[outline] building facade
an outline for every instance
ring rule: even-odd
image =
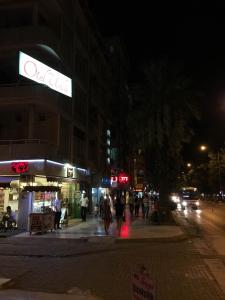
[[[18,223],[21,228],[28,228],[28,214],[33,211],[42,211],[47,207],[51,207],[51,202],[55,197],[60,197],[64,205],[68,208],[68,212],[71,217],[79,217],[79,200],[83,191],[87,192],[90,199],[97,201],[102,181],[110,176],[110,138],[111,134],[110,107],[112,100],[112,75],[109,63],[105,57],[104,44],[92,21],[85,1],[35,0],[8,1],[0,0],[0,108],[1,113],[0,126],[0,212],[4,211],[9,204],[18,214]],[[90,210],[93,202],[90,201]]]

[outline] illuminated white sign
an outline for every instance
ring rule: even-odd
[[[19,56],[19,74],[32,80],[42,84],[46,85],[50,88],[57,91],[70,97],[72,97],[72,80],[68,77],[62,74],[42,63],[28,55],[20,51]]]

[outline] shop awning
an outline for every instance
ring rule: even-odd
[[[60,191],[60,187],[54,186],[25,186],[24,189],[24,191],[35,192],[56,192]]]
[[[15,180],[17,180],[20,178],[17,176],[0,176],[0,188],[10,188],[10,183]]]
[[[19,176],[0,176],[0,183],[10,183],[12,181],[20,179],[19,178]]]

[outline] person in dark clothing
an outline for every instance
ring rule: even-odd
[[[134,202],[135,208],[135,216],[138,217],[140,204],[140,200],[138,196],[136,194]]]
[[[109,201],[107,200],[109,199],[105,199],[102,206],[102,218],[104,222],[104,227],[106,235],[110,234],[109,233],[108,230],[109,232],[109,228],[111,221],[112,223],[112,215]]]
[[[100,216],[101,218],[102,216],[102,209],[104,201],[104,198],[101,194],[99,201],[99,208],[100,212],[99,210]]]
[[[134,195],[131,193],[130,193],[128,201],[130,212],[131,219],[133,217],[134,205]]]
[[[61,198],[60,200],[57,196],[53,201],[53,210],[55,213],[54,224],[54,228],[57,229],[61,229],[60,225],[61,215]],[[59,196],[60,198],[60,195]]]
[[[11,227],[16,226],[16,216],[14,212],[12,211],[11,206],[7,206],[6,211],[6,212],[3,216],[2,221],[4,225],[5,228],[13,228]]]
[[[115,203],[114,207],[115,209],[115,214],[117,225],[118,234],[120,237],[121,227],[123,222],[124,214],[124,210],[125,206],[123,202],[122,202],[120,198],[117,197]]]

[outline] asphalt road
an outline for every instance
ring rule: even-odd
[[[178,218],[187,234],[187,239],[183,241],[163,242],[148,241],[139,243],[135,242],[114,243],[109,239],[103,239],[89,242],[85,240],[63,239],[43,239],[13,238],[0,240],[0,256],[1,262],[0,277],[13,278],[11,289],[15,290],[0,292],[0,299],[53,299],[53,293],[60,294],[62,300],[68,299],[68,293],[78,289],[84,293],[95,295],[98,299],[111,300],[131,300],[132,274],[144,265],[148,271],[158,300],[175,300],[179,299],[186,300],[206,300],[225,299],[224,256],[224,236],[225,204],[214,204],[213,210],[210,203],[202,203],[202,213],[191,212],[187,215],[177,214]],[[17,290],[31,292],[44,292],[47,298],[22,298]],[[5,298],[10,293],[18,294],[17,298]]]
[[[225,203],[221,202],[201,201],[200,206],[200,213],[194,210],[190,210],[183,212],[178,213],[178,217],[183,228],[186,232],[192,241],[195,247],[198,251],[203,259],[204,262],[208,267],[211,273],[212,273],[220,287],[225,294]]]
[[[194,210],[190,210],[186,213],[181,212],[181,214],[185,220],[186,224],[185,228],[190,235],[198,237],[205,241],[220,255],[225,256],[225,203],[221,202],[201,201],[200,205],[201,211],[200,213]]]

